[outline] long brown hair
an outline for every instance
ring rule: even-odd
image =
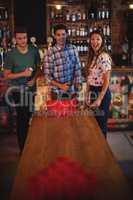
[[[88,60],[86,68],[86,77],[88,74],[89,69],[88,71],[88,69],[90,66],[95,55],[96,57],[96,61],[98,57],[102,52],[107,52],[106,48],[105,47],[105,41],[104,36],[102,30],[98,29],[93,31],[92,31],[89,36],[89,49],[88,56]],[[100,36],[102,39],[102,43],[100,48],[97,53],[96,55],[94,51],[92,48],[91,43],[91,39],[92,35],[93,35],[96,34],[100,35]]]

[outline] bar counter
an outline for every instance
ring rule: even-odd
[[[29,194],[27,188],[27,179],[35,174],[42,169],[46,167],[59,156],[66,156],[77,162],[79,162],[84,169],[89,172],[91,171],[95,172],[97,185],[96,192],[94,196],[94,200],[106,200],[104,199],[113,200],[118,199],[125,200],[129,200],[131,196],[129,186],[125,176],[123,174],[114,157],[95,120],[92,116],[86,116],[82,114],[79,116],[75,116],[60,118],[56,118],[41,116],[34,116],[29,131],[28,136],[25,147],[20,160],[17,172],[12,190],[11,197],[12,200],[29,200]]]
[[[127,66],[114,66],[112,69],[113,72],[121,72],[125,73],[129,72],[133,72],[133,67],[129,66],[131,67]]]

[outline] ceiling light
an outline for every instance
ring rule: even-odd
[[[133,3],[130,3],[129,5],[129,9],[133,9]]]
[[[61,10],[62,6],[63,5],[55,5],[55,6],[57,10]]]

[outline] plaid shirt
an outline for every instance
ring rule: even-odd
[[[81,67],[77,49],[76,48],[75,46],[68,44],[63,49],[58,47],[56,45],[48,49],[44,60],[44,71],[45,79],[49,82],[52,80],[54,80],[60,83],[68,83],[72,85],[69,89],[69,92],[72,92],[74,89],[73,85],[81,83]],[[54,86],[52,86],[53,90],[57,92],[58,92],[62,90]]]

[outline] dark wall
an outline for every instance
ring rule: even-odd
[[[46,0],[24,0],[22,1],[14,0],[14,4],[15,26],[23,26],[27,28],[29,37],[34,36],[37,38],[37,42],[40,43],[44,43],[46,39],[46,10],[45,12],[46,6]]]
[[[127,29],[128,39],[131,41],[133,41],[133,11],[131,10],[129,10],[127,16],[127,27],[128,31]]]
[[[127,34],[128,40],[129,54],[129,65],[131,65],[132,67],[133,63],[133,59],[132,61],[133,54],[132,56],[133,48],[133,10],[129,10],[127,16]]]

